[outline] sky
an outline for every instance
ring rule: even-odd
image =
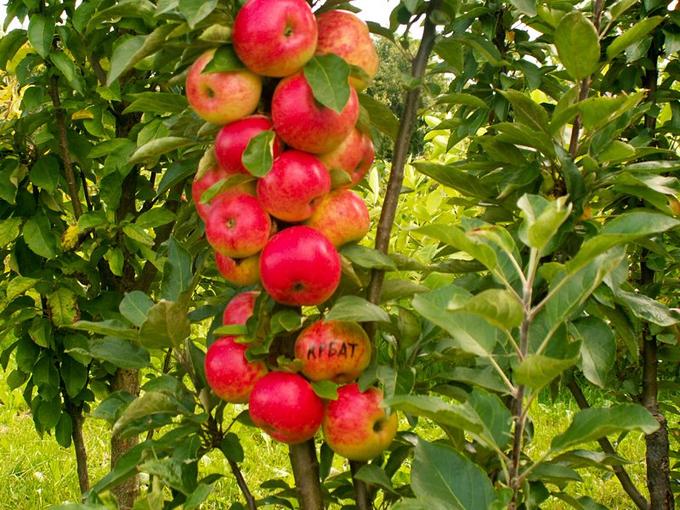
[[[385,26],[389,24],[389,15],[393,8],[398,4],[398,0],[385,0],[381,1],[373,0],[356,0],[352,3],[363,11],[359,15],[363,20],[377,22]],[[6,16],[6,7],[5,0],[0,0],[0,28]],[[14,20],[8,30],[21,26]]]

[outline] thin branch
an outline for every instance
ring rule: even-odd
[[[249,510],[256,510],[257,508],[256,502],[238,465],[234,460],[228,460],[229,464],[238,486],[246,500],[247,504]]]
[[[59,140],[59,146],[64,167],[69,194],[76,219],[82,215],[82,207],[78,195],[78,188],[69,151],[69,147],[66,126],[66,116],[59,97],[58,76],[52,76],[50,80],[49,91],[55,111],[55,116]]]

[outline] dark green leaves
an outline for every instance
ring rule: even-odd
[[[336,302],[326,316],[326,320],[349,320],[357,322],[390,322],[389,315],[380,307],[371,303],[364,299],[357,296],[343,296]]]
[[[30,16],[28,31],[28,39],[31,45],[41,57],[46,58],[51,50],[53,37],[55,26],[54,20],[51,20],[44,16],[39,14],[34,14]]]
[[[162,300],[149,309],[146,321],[142,325],[139,334],[139,340],[142,345],[149,348],[165,348],[173,346],[177,347],[188,337],[190,330],[190,324],[187,315],[187,310],[178,304],[173,302]]]
[[[57,244],[57,239],[52,230],[49,221],[46,216],[40,215],[29,219],[25,224],[23,230],[24,239],[31,250],[38,255],[47,259],[51,259],[57,256],[58,251]]]
[[[202,73],[221,72],[226,72],[243,69],[244,65],[239,59],[231,45],[226,45],[218,48],[213,55],[212,59],[207,64],[202,71]]]
[[[644,38],[648,34],[662,22],[664,18],[660,16],[655,16],[641,20],[631,28],[616,38],[607,48],[607,56],[610,60],[628,47]]]
[[[361,105],[369,115],[371,124],[381,132],[389,137],[394,141],[397,137],[399,126],[399,121],[391,110],[383,103],[366,94],[360,93],[359,100]]]
[[[120,303],[119,308],[122,315],[133,324],[139,327],[145,322],[149,310],[153,305],[153,301],[144,293],[140,291],[132,291],[126,295]]]
[[[580,11],[574,11],[564,16],[556,28],[554,38],[560,60],[569,73],[574,79],[579,80],[591,75],[597,70],[600,54],[599,38],[596,30],[592,23]]]
[[[99,360],[108,362],[118,367],[128,369],[140,369],[149,365],[150,361],[149,354],[147,350],[125,339],[110,337],[88,339],[88,354],[94,358]]]
[[[272,168],[273,158],[274,142],[276,138],[276,133],[272,130],[266,130],[251,138],[242,156],[242,162],[244,166],[249,172],[252,175],[260,178],[266,176]]]
[[[343,110],[350,96],[350,87],[348,79],[350,72],[349,65],[341,58],[333,54],[314,57],[304,66],[304,75],[312,90],[315,99],[323,105],[339,113]]]

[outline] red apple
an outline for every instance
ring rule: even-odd
[[[371,343],[364,329],[358,323],[346,321],[321,321],[316,322],[302,331],[295,342],[295,357],[301,362],[303,374],[312,381],[331,380],[339,384],[343,384],[354,380],[363,372],[370,362],[371,358]]]
[[[257,196],[263,208],[270,214],[276,218],[288,222],[297,222],[305,220],[311,216],[318,201],[330,191],[331,185],[330,175],[323,164],[314,155],[300,151],[292,150],[283,152],[274,162],[271,171],[257,182]]]
[[[259,255],[256,255],[242,259],[235,259],[228,257],[216,252],[215,257],[218,270],[227,282],[240,287],[253,285],[259,282]]]
[[[260,77],[245,68],[232,71],[202,73],[203,69],[211,60],[215,50],[209,50],[199,57],[191,67],[188,73],[186,81],[186,94],[188,102],[196,113],[206,121],[219,125],[228,123],[251,114],[258,106],[262,89],[262,82]]]
[[[245,325],[248,319],[252,316],[256,300],[260,293],[257,291],[241,292],[233,297],[226,306],[223,315],[223,325]]]
[[[249,362],[244,355],[249,346],[235,342],[234,336],[226,336],[217,340],[209,346],[205,359],[205,372],[207,383],[216,395],[227,402],[238,403],[246,403],[257,381],[263,377],[268,371],[266,365],[261,361]]]
[[[398,423],[397,416],[393,413],[388,417],[382,407],[383,396],[381,391],[376,388],[370,388],[362,394],[357,383],[339,387],[337,400],[327,402],[322,426],[324,437],[330,448],[336,453],[350,460],[367,461],[377,456],[390,445],[396,434]]]
[[[277,302],[291,306],[316,305],[325,301],[333,294],[340,282],[341,270],[341,261],[338,253],[330,241],[318,231],[305,226],[294,226],[283,230],[271,238],[261,253],[260,262],[260,275],[262,284],[267,293]]]
[[[275,439],[284,443],[293,444],[303,442],[312,438],[320,426],[323,416],[323,402],[314,392],[309,382],[297,374],[282,372],[270,372],[256,383],[249,400],[249,410],[252,421]]]
[[[207,219],[208,213],[211,203],[203,203],[202,198],[204,192],[220,181],[229,179],[233,175],[226,172],[218,166],[216,166],[196,173],[192,185],[192,198],[196,209],[199,215],[204,221]],[[253,180],[235,184],[221,193],[232,192],[240,192],[255,196],[256,191],[255,186],[256,186],[254,178]]]
[[[292,74],[303,67],[314,55],[317,42],[317,24],[311,9],[305,0],[249,0],[239,11],[235,19],[233,27],[232,40],[236,53],[249,69],[263,76],[282,77]]]
[[[377,52],[370,35],[368,27],[363,21],[353,14],[346,11],[334,10],[322,13],[317,17],[318,29],[319,34],[316,54],[321,55],[333,53],[345,59],[349,64],[359,67],[365,74],[367,79],[362,79],[352,76],[349,82],[358,90],[364,90],[377,73],[379,62]]]
[[[316,154],[330,152],[346,138],[354,127],[358,119],[359,111],[358,97],[354,89],[350,88],[350,96],[343,110],[339,113],[330,108],[325,107],[315,100],[311,89],[303,73],[299,73],[282,80],[276,87],[272,101],[272,118],[275,130],[285,143],[296,149]]]
[[[368,209],[362,198],[350,190],[346,189],[339,189],[328,194],[317,203],[311,217],[304,223],[308,226],[314,228],[326,236],[334,246],[338,247],[349,242],[361,240],[368,232],[370,228],[370,218]]]
[[[374,160],[375,153],[372,141],[369,135],[360,131],[355,128],[339,145],[329,152],[318,156],[333,176],[333,172],[344,172],[349,177],[350,183],[342,183],[350,188],[360,182],[369,170]],[[338,187],[334,182],[334,187]]]
[[[228,174],[240,173],[249,174],[248,170],[243,166],[242,159],[243,154],[250,140],[257,135],[272,128],[271,120],[267,117],[262,115],[254,115],[249,117],[238,120],[224,126],[219,132],[216,138],[215,145],[215,155],[220,167]],[[275,158],[279,155],[282,149],[282,144],[278,137],[275,137],[273,148],[273,154]]]
[[[238,258],[244,258],[258,253],[265,245],[269,237],[271,226],[271,221],[269,216],[260,205],[256,198],[244,193],[225,193],[215,198],[211,204],[206,223],[206,237],[210,245],[218,252],[229,257]]]

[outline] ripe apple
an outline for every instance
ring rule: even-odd
[[[295,357],[301,361],[303,374],[312,381],[331,380],[339,384],[347,383],[355,380],[363,372],[370,362],[371,356],[371,343],[364,329],[358,323],[347,321],[326,321],[320,320],[303,330],[297,338],[295,344]]]
[[[330,175],[323,164],[314,155],[296,150],[284,151],[275,161],[269,173],[257,182],[257,196],[263,208],[270,214],[276,218],[288,222],[297,222],[305,220],[311,216],[318,201],[330,191],[331,185]]]
[[[358,90],[364,90],[377,73],[379,62],[377,52],[370,35],[368,27],[363,21],[348,11],[332,10],[320,14],[317,18],[318,30],[319,34],[316,54],[321,55],[333,53],[341,57],[350,64],[359,67],[365,74],[367,79],[361,79],[352,75],[349,82]]]
[[[327,402],[322,426],[324,437],[330,448],[336,453],[350,460],[367,461],[377,456],[390,445],[396,434],[398,423],[397,416],[393,413],[388,417],[381,405],[383,400],[383,392],[376,388],[370,388],[362,394],[357,383],[353,383],[339,388],[337,400]]]
[[[209,346],[205,359],[205,372],[207,383],[216,395],[227,402],[238,403],[246,403],[257,381],[263,377],[268,371],[263,361],[248,361],[245,356],[248,345],[235,342],[236,337],[226,336],[217,340]]]
[[[296,149],[316,154],[330,152],[346,138],[354,127],[358,119],[359,111],[358,97],[354,89],[350,87],[350,96],[343,110],[339,113],[330,108],[324,106],[315,100],[312,90],[303,73],[298,73],[282,80],[276,87],[272,100],[272,118],[275,130],[285,143]]]
[[[232,41],[236,53],[249,69],[260,75],[276,77],[283,77],[292,74],[303,67],[314,55],[317,42],[317,24],[311,9],[305,0],[250,0],[239,10],[233,25]]]
[[[341,261],[338,253],[330,241],[318,231],[306,226],[294,226],[285,229],[273,236],[262,251],[260,259],[260,275],[262,284],[267,293],[277,302],[290,306],[316,305],[326,301],[338,287],[341,274]]]
[[[215,145],[215,155],[219,165],[227,174],[241,173],[248,174],[248,170],[243,166],[242,159],[243,154],[248,144],[252,138],[264,131],[271,130],[272,126],[271,120],[267,117],[263,115],[253,115],[233,122],[222,127],[216,138]],[[273,148],[273,154],[275,158],[279,155],[282,150],[282,144],[279,138],[275,137]]]
[[[205,120],[214,124],[223,125],[246,116],[254,112],[258,105],[262,89],[262,81],[259,76],[246,69],[240,69],[232,71],[202,73],[203,69],[211,60],[215,50],[209,50],[199,57],[190,68],[186,81],[186,94],[188,102],[196,113]]]
[[[324,406],[322,400],[316,395],[308,381],[298,374],[274,371],[267,374],[256,383],[249,400],[249,410],[252,421],[276,440],[290,444],[295,444],[311,439],[319,428],[323,417]]]
[[[209,167],[202,171],[197,172],[192,183],[192,198],[197,212],[202,219],[206,221],[211,203],[202,203],[202,194],[219,181],[228,179],[233,176],[217,166],[211,168]],[[240,192],[255,196],[256,191],[256,184],[254,179],[252,180],[235,184],[221,193],[234,192]]]
[[[238,258],[248,257],[257,253],[265,246],[269,237],[271,226],[271,219],[261,206],[255,197],[242,193],[225,193],[215,198],[211,204],[206,223],[206,237],[210,245],[218,252],[229,257]]]
[[[226,306],[223,315],[223,325],[245,325],[248,319],[252,316],[256,300],[260,293],[257,291],[241,292],[233,297]]]
[[[363,133],[355,128],[350,133],[339,145],[329,152],[321,155],[319,157],[331,174],[340,171],[346,173],[350,180],[346,187],[352,187],[362,180],[372,165],[375,156],[373,144],[370,135]],[[334,182],[334,187],[338,187]]]
[[[310,218],[304,223],[308,226],[314,228],[326,236],[334,246],[338,247],[349,242],[361,240],[368,232],[370,228],[370,218],[368,208],[360,196],[348,189],[338,189],[323,197],[317,204]]]
[[[217,268],[226,281],[232,284],[240,287],[253,285],[259,283],[259,254],[242,259],[234,259],[216,252],[215,256]]]

